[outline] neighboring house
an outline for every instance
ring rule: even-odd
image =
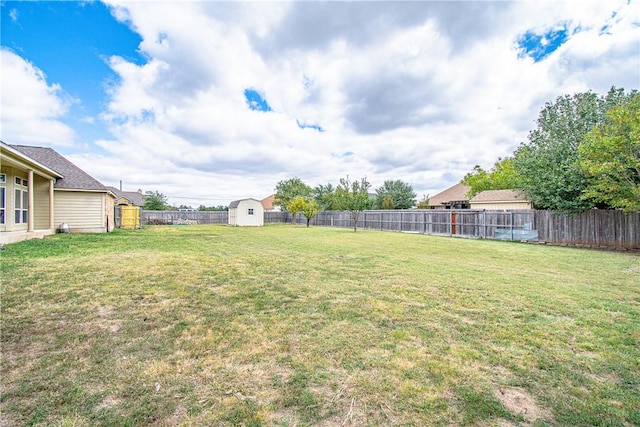
[[[261,200],[261,205],[262,203],[265,212],[280,212],[281,210],[280,206],[275,206],[274,203],[275,199],[275,195],[273,194]]]
[[[264,223],[264,208],[261,202],[255,199],[248,198],[246,199],[232,201],[229,206],[228,223],[229,225],[238,226],[262,226]]]
[[[505,190],[489,190],[483,191],[475,195],[470,201],[470,205],[471,209],[498,210],[509,210],[532,209],[532,203],[528,200],[526,198],[523,192],[519,190],[507,189]]]
[[[123,191],[114,187],[108,186],[107,189],[112,192],[115,196],[115,206],[137,206],[141,207],[144,206],[145,197],[141,190],[134,192],[127,191]]]
[[[439,193],[428,200],[429,209],[464,209],[470,207],[469,199],[466,194],[470,191],[470,187],[461,183],[459,183]]]
[[[62,223],[67,224],[71,232],[106,232],[114,229],[114,195],[104,186],[51,148],[11,145],[0,142],[0,243],[9,243],[34,238],[41,238],[46,235],[53,234]]]

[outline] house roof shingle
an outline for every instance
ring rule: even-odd
[[[131,201],[134,206],[143,206],[145,202],[145,195],[138,191],[134,192],[126,191],[121,191],[117,188],[110,186],[105,187],[114,194],[118,198],[124,197]]]
[[[265,210],[273,210],[274,208],[275,195],[273,194],[272,194],[261,200],[261,202]]]
[[[434,196],[429,199],[429,206],[435,206],[444,205],[449,202],[456,201],[467,201],[468,197],[465,195],[470,191],[470,187],[461,183],[459,183],[441,192]]]
[[[42,164],[59,173],[64,178],[56,179],[55,188],[62,189],[93,190],[96,191],[107,191],[106,187],[81,169],[51,148],[16,145],[10,145],[10,146]]]

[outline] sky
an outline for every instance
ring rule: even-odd
[[[540,110],[559,96],[590,90],[604,95],[612,86],[632,90],[640,87],[640,0],[472,1],[235,2],[231,1],[1,2],[1,83],[0,138],[4,143],[52,147],[107,186],[121,187],[126,191],[160,191],[174,206],[228,205],[230,201],[249,197],[261,199],[273,193],[278,181],[298,177],[311,186],[339,183],[340,178],[367,179],[375,190],[387,180],[401,180],[412,185],[419,199],[434,195],[460,181],[476,164],[488,170],[498,159],[512,154],[534,128]]]

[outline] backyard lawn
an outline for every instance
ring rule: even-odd
[[[267,426],[336,425],[519,425],[618,426],[640,425],[640,255],[634,254],[408,234],[278,224],[257,228],[236,228],[225,226],[150,226],[143,229],[96,235],[70,234],[5,246],[1,252],[1,350],[0,425],[81,426],[224,425]]]

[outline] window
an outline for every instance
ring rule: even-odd
[[[254,210],[253,208],[249,208],[248,211],[248,215],[254,215]]]
[[[0,183],[6,183],[6,174],[2,173],[1,175],[0,173]]]
[[[6,191],[5,187],[0,187],[0,224],[5,224],[5,209]]]
[[[15,188],[14,207],[14,224],[26,224],[28,221],[28,193],[27,189]],[[27,181],[17,177],[15,178],[16,185],[22,185],[26,186]]]

